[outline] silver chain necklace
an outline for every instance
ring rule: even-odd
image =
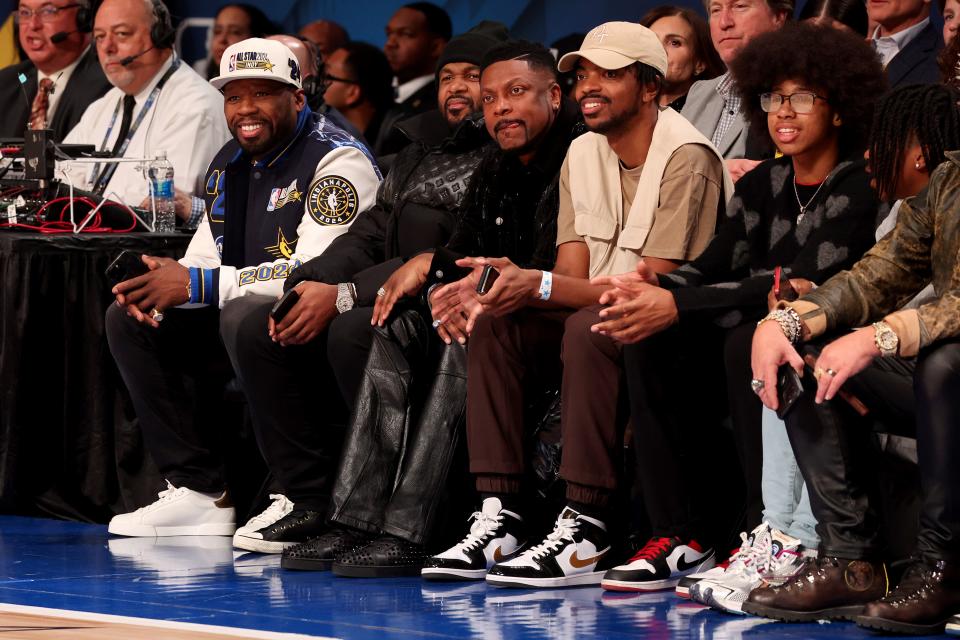
[[[806,211],[813,201],[817,196],[829,177],[829,174],[820,184],[812,196],[807,200],[806,204],[801,203],[797,186],[796,176],[793,177],[793,185],[796,199],[800,212],[795,222],[799,225],[805,215]]]

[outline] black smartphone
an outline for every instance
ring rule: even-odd
[[[105,276],[112,286],[119,283],[144,274],[148,272],[149,268],[144,264],[139,253],[129,250],[124,250],[110,263],[105,272]]]
[[[476,290],[479,295],[484,295],[490,290],[500,274],[492,265],[485,265],[480,277]]]
[[[270,316],[275,322],[279,322],[284,318],[297,302],[300,297],[299,293],[294,289],[290,289],[279,298],[270,311]]]
[[[803,393],[802,381],[798,373],[790,365],[786,364],[779,367],[777,379],[778,407],[776,411],[778,417],[782,420],[789,412],[797,400]]]
[[[790,301],[796,300],[799,296],[790,282],[789,278],[784,278],[782,272],[782,267],[776,266],[774,273],[774,296],[777,300]]]

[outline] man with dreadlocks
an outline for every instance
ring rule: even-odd
[[[955,92],[944,87],[910,87],[884,100],[871,148],[877,189],[886,196],[906,194],[912,180],[930,180],[921,193],[902,202],[894,228],[850,270],[839,274],[796,302],[781,304],[755,332],[751,364],[762,402],[771,409],[777,409],[776,369],[785,363],[802,372],[803,362],[793,345],[852,327],[863,327],[828,344],[820,354],[812,377],[805,380],[806,393],[794,405],[786,420],[791,443],[810,492],[811,503],[826,553],[783,587],[754,589],[743,610],[781,619],[799,619],[828,607],[855,616],[861,626],[900,633],[925,634],[942,632],[948,618],[960,609],[960,468],[953,462],[960,450],[960,405],[954,399],[960,390],[960,234],[957,229],[960,198],[960,152],[945,150],[960,145],[960,120]],[[922,497],[919,532],[911,564],[896,589],[864,606],[854,587],[869,581],[881,549],[876,518],[867,492],[870,470],[860,452],[867,450],[870,429],[841,402],[832,401],[843,386],[853,391],[884,425],[915,425]],[[916,307],[898,308],[932,281],[933,298]]]

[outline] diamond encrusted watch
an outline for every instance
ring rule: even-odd
[[[899,338],[890,325],[883,321],[879,321],[872,324],[875,332],[874,340],[877,347],[883,357],[889,357],[897,355],[899,344]]]
[[[338,291],[335,305],[339,313],[343,313],[350,310],[354,307],[357,297],[356,288],[353,283],[339,283],[337,286]]]

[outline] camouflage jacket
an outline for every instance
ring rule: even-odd
[[[810,294],[790,305],[800,313],[806,326],[805,336],[812,337],[834,329],[866,325],[883,317],[900,338],[899,356],[914,357],[922,348],[939,341],[960,336],[960,150],[946,153],[948,159],[933,171],[928,187],[902,204],[895,229],[882,239],[849,270],[839,273]],[[901,309],[909,300],[932,281],[936,297],[914,309]]]

